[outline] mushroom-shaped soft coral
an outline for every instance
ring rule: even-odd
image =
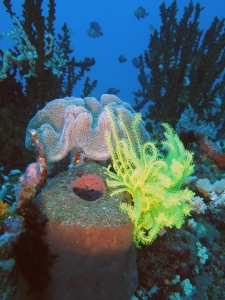
[[[49,161],[56,161],[65,157],[70,150],[75,147],[84,152],[85,156],[95,160],[104,160],[109,159],[110,155],[105,139],[105,131],[111,131],[111,124],[106,109],[109,109],[115,117],[116,126],[119,137],[124,135],[123,129],[118,121],[118,116],[121,116],[124,121],[129,127],[134,117],[135,113],[131,106],[127,103],[122,101],[114,95],[103,94],[99,102],[94,97],[88,97],[83,99],[79,98],[70,97],[54,100],[50,102],[32,118],[27,128],[26,141],[26,147],[31,150],[32,146],[29,132],[32,130],[37,130],[40,140],[44,147],[44,151]],[[143,140],[148,139],[148,134],[144,128],[144,124],[142,121],[140,128]]]

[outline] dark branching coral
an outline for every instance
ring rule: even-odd
[[[80,79],[81,80],[84,76],[86,71],[90,71],[90,67],[95,64],[94,58],[90,58],[86,57],[83,61],[76,61],[75,56],[70,59],[70,55],[73,51],[71,48],[71,44],[70,39],[69,30],[65,22],[62,28],[63,34],[64,35],[58,34],[58,39],[57,43],[58,49],[64,49],[63,55],[67,62],[65,66],[64,77],[61,77],[60,88],[61,93],[59,94],[63,97],[71,95],[74,87]],[[88,89],[88,93],[84,96],[88,96],[91,92],[97,85],[97,80],[95,80],[91,83],[89,83],[90,79],[91,78],[87,77],[84,84],[84,90]],[[80,70],[76,73],[74,72],[77,67]],[[81,97],[84,95],[82,93]],[[50,98],[52,99],[56,97]]]
[[[24,1],[21,21],[12,10],[12,5],[10,0],[4,0],[3,3],[14,22],[14,30],[9,33],[4,33],[12,38],[16,45],[13,49],[5,51],[0,49],[0,117],[1,119],[0,126],[1,161],[5,166],[21,168],[24,168],[31,159],[24,147],[24,141],[26,126],[32,116],[50,100],[71,95],[74,87],[85,75],[95,63],[94,58],[85,58],[81,61],[77,61],[72,54],[71,42],[68,28],[65,22],[62,28],[62,34],[56,35],[54,26],[55,16],[55,0],[48,0],[48,11],[47,16],[43,16],[42,4],[44,0]],[[82,96],[88,96],[98,83],[95,79],[92,83],[89,77],[85,78]]]
[[[216,16],[209,29],[204,33],[199,27],[199,17],[203,7],[198,3],[194,6],[192,0],[184,9],[184,13],[180,21],[177,21],[177,4],[175,0],[167,9],[164,2],[160,7],[160,13],[162,24],[159,31],[155,30],[150,36],[150,40],[148,48],[143,55],[139,56],[140,62],[140,73],[138,78],[141,85],[141,89],[134,93],[136,104],[134,108],[139,111],[146,105],[148,109],[146,117],[175,125],[181,114],[190,103],[201,119],[214,121],[217,125],[224,116],[225,102],[225,77],[224,73],[225,63],[225,19],[219,20]],[[155,101],[155,106],[148,105],[150,100]]]
[[[88,96],[91,92],[97,85],[97,80],[95,80],[91,83],[90,84],[90,80],[88,76],[85,81],[85,84],[83,89],[83,93],[81,97],[84,98]]]
[[[30,118],[29,108],[29,102],[27,97],[23,92],[23,88],[21,83],[16,81],[13,74],[7,77],[4,82],[0,82],[0,144],[1,146],[0,151],[1,163],[4,165],[6,173],[12,167],[16,168],[20,168],[24,167],[29,161],[33,160],[30,152],[24,146],[24,138],[26,130],[27,123]]]

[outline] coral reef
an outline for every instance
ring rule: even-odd
[[[110,196],[112,188],[106,188],[106,180],[108,176],[104,171],[104,167],[94,162],[90,162],[75,170],[62,172],[50,180],[41,193],[35,198],[34,202],[40,210],[49,220],[45,227],[46,234],[43,238],[50,246],[52,252],[58,254],[56,262],[50,269],[51,281],[47,288],[53,299],[59,300],[64,299],[70,300],[75,299],[79,299],[90,300],[88,299],[130,300],[137,286],[138,281],[136,267],[136,249],[132,239],[133,225],[128,216],[121,211],[119,206],[121,201],[125,201],[125,194],[117,195],[113,197]],[[85,199],[88,193],[89,197],[90,188],[101,191],[97,199]],[[74,186],[83,188],[83,194],[77,194],[77,189],[74,193]]]
[[[188,178],[184,184],[197,194],[190,202],[192,209],[184,224],[181,229],[177,230],[176,228],[168,229],[164,232],[163,236],[158,236],[154,243],[148,246],[143,245],[138,252],[138,269],[140,286],[135,294],[137,299],[191,299],[195,300],[200,299],[222,299],[225,297],[224,286],[225,282],[224,277],[225,256],[224,245],[224,236],[225,203],[224,190],[225,186],[224,169],[215,165],[213,161],[204,159],[203,150],[193,143],[194,158],[195,164],[195,175]],[[187,298],[182,281],[189,279],[192,289],[192,295]]]
[[[214,122],[207,122],[199,118],[199,116],[195,113],[193,108],[189,104],[188,108],[185,109],[177,123],[176,129],[182,141],[188,146],[194,147],[194,143],[197,144],[199,149],[203,155],[204,158],[213,161],[219,168],[224,168],[225,164],[225,155],[222,151],[222,148],[218,142],[219,141],[215,141],[217,133],[223,128],[224,124],[224,120],[216,127]],[[223,134],[223,131],[220,132]]]
[[[72,54],[71,42],[68,28],[65,22],[62,28],[62,33],[56,34],[54,26],[55,16],[55,8],[56,4],[54,0],[49,0],[47,7],[48,7],[47,16],[43,14],[42,1],[31,1],[25,0],[22,6],[22,18],[20,18],[13,12],[12,5],[10,0],[2,1],[15,24],[11,32],[1,32],[1,35],[6,35],[13,39],[15,43],[14,49],[0,50],[0,79],[0,87],[1,91],[0,100],[0,115],[1,119],[0,132],[0,143],[5,146],[1,150],[2,154],[1,161],[5,166],[12,166],[24,169],[27,163],[31,161],[31,155],[23,148],[23,138],[25,134],[26,125],[32,116],[50,100],[56,98],[71,95],[74,87],[85,75],[95,63],[95,59],[86,57],[83,61],[77,61]],[[82,96],[86,97],[95,87],[98,81],[91,82],[89,77],[85,78]]]
[[[40,212],[40,211],[30,198],[30,201],[26,201],[17,207],[17,214],[23,216],[23,225],[24,231],[20,235],[13,247],[13,257],[15,258],[18,278],[22,278],[26,282],[25,291],[26,296],[15,298],[16,299],[48,299],[49,296],[46,296],[46,289],[50,280],[49,267],[52,266],[56,259],[57,255],[51,252],[47,243],[44,242],[42,238],[45,234],[44,228],[48,220],[46,216]],[[18,291],[24,290],[22,284],[17,287]]]
[[[32,163],[28,165],[24,173],[20,178],[19,182],[20,182],[16,191],[17,200],[19,203],[19,205],[21,205],[28,201],[31,201],[34,197],[40,188],[46,183],[47,177],[47,173],[48,169],[47,164],[47,159],[45,154],[43,145],[42,145],[39,140],[38,133],[34,130],[32,130],[28,133],[30,133],[30,137],[33,149],[34,149],[35,153],[37,156],[37,161],[36,163]]]
[[[16,266],[15,257],[13,252],[13,248],[16,242],[18,241],[20,234],[24,231],[23,226],[23,218],[15,213],[15,206],[11,206],[1,200],[0,201],[0,283],[1,299],[14,299],[13,297],[17,290],[17,286],[18,282],[14,279],[15,277],[17,267]]]
[[[82,151],[86,157],[96,160],[107,160],[110,156],[105,140],[105,134],[106,130],[111,130],[111,125],[106,109],[109,109],[116,117],[117,120],[120,115],[129,127],[134,117],[135,113],[131,106],[127,103],[122,101],[114,95],[109,95],[105,94],[101,96],[100,102],[91,97],[81,98],[70,97],[54,100],[50,102],[32,118],[27,128],[26,139],[26,147],[31,150],[32,146],[30,135],[30,130],[36,130],[39,135],[40,141],[43,145],[48,161],[57,161],[62,159],[74,147]],[[143,140],[147,140],[148,136],[142,121],[140,126],[140,130]],[[119,122],[115,120],[119,137],[124,134]]]
[[[184,217],[190,214],[191,207],[189,202],[193,196],[193,192],[187,188],[182,189],[182,185],[188,176],[193,173],[193,154],[185,149],[181,141],[168,124],[163,125],[166,130],[164,134],[167,140],[162,142],[164,150],[160,152],[152,142],[143,143],[140,138],[137,128],[141,120],[141,115],[137,114],[130,126],[119,117],[119,121],[122,125],[126,134],[121,140],[118,135],[111,112],[108,111],[110,118],[112,128],[111,133],[107,132],[107,144],[111,155],[113,171],[110,166],[105,170],[110,177],[107,181],[108,186],[118,188],[111,194],[114,195],[126,191],[132,196],[132,203],[121,203],[121,209],[127,213],[134,224],[134,241],[139,248],[140,243],[149,244],[155,240],[158,234],[164,230],[164,226],[167,227],[177,226],[179,229],[184,222]],[[112,137],[115,142],[115,147],[112,141]]]
[[[41,180],[41,172],[39,164],[35,163],[30,163],[32,164],[29,164],[24,173],[20,178],[20,183],[17,190],[17,199],[21,205],[24,201],[31,201],[36,193],[39,183]]]
[[[179,21],[177,19],[177,2],[173,1],[167,9],[164,1],[160,7],[160,13],[162,24],[159,31],[155,30],[150,36],[150,41],[147,49],[144,54],[139,57],[140,65],[140,72],[138,79],[141,85],[141,89],[134,93],[136,103],[134,107],[138,112],[143,108],[147,108],[146,118],[168,123],[175,126],[180,115],[189,104],[193,107],[199,118],[212,121],[217,125],[221,123],[221,118],[224,118],[225,103],[224,99],[225,95],[225,77],[223,72],[225,67],[225,57],[224,52],[225,42],[225,18],[219,20],[217,16],[205,33],[199,27],[199,20],[200,14],[203,9],[199,2],[194,6],[192,1],[185,7],[183,15]],[[150,105],[152,100],[155,105]]]
[[[0,220],[6,216],[9,211],[8,204],[3,202],[4,201],[0,200]]]

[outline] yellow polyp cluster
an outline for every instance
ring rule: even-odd
[[[0,219],[4,218],[7,213],[8,215],[9,211],[8,204],[3,202],[4,201],[0,200]]]

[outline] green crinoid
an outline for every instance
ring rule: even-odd
[[[109,187],[115,188],[112,195],[127,191],[132,196],[132,204],[126,203],[121,203],[121,209],[128,214],[134,225],[134,242],[138,248],[140,243],[149,244],[153,242],[164,227],[175,227],[180,228],[184,221],[184,217],[190,213],[191,208],[189,201],[193,196],[193,192],[187,188],[182,188],[183,183],[189,175],[193,173],[194,168],[193,163],[193,153],[186,150],[178,136],[168,124],[162,124],[165,130],[164,134],[166,138],[162,143],[162,151],[156,148],[152,142],[143,142],[138,129],[141,119],[141,114],[137,113],[129,129],[126,124],[120,117],[119,121],[124,130],[125,134],[122,139],[120,138],[114,122],[112,113],[108,110],[112,128],[111,133],[107,132],[106,137],[107,144],[111,155],[113,171],[110,166],[105,170],[109,176],[107,183]]]

